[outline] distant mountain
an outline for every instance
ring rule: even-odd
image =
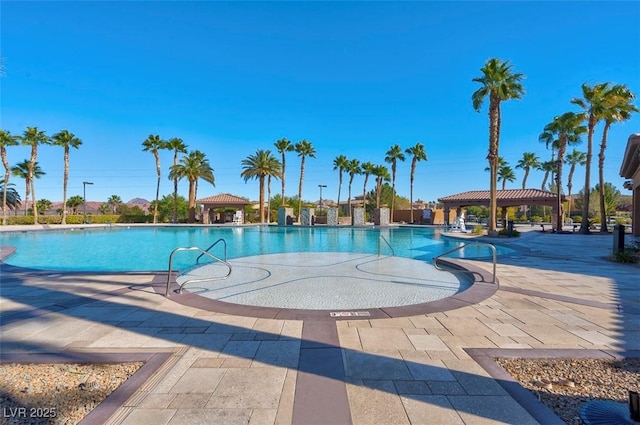
[[[78,213],[83,213],[85,207],[87,214],[99,214],[99,209],[101,205],[106,202],[92,201],[88,200],[85,206],[78,207]],[[148,200],[141,198],[134,198],[124,204],[131,207],[138,206],[144,211],[148,213],[149,211],[150,202]],[[49,215],[57,214],[58,209],[62,208],[62,201],[52,202],[52,207],[46,212],[48,216]],[[19,210],[24,211],[25,206],[24,202]],[[31,201],[28,202],[28,207],[32,206],[31,205]],[[68,208],[69,213],[72,212]]]

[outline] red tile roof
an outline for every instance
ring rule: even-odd
[[[556,199],[556,194],[554,193],[537,189],[506,189],[504,190],[497,190],[497,200],[515,200],[519,201],[524,200],[537,200]],[[477,201],[488,200],[490,197],[490,190],[481,190],[479,191],[469,191],[443,197],[438,199],[439,202],[456,201]]]
[[[226,193],[222,193],[224,194],[220,194],[196,200],[197,203],[208,204],[231,205],[235,205],[240,204],[247,205],[252,203],[246,198],[241,197]]]

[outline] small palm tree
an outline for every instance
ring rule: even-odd
[[[281,155],[281,162],[282,170],[280,178],[281,182],[281,206],[284,207],[285,205],[285,180],[286,158],[286,152],[291,152],[295,150],[294,146],[287,138],[278,139],[274,144],[277,150]]]
[[[348,194],[348,216],[351,217],[351,190],[354,177],[357,174],[361,174],[362,170],[361,171],[359,160],[355,159],[347,160],[347,162],[345,170],[349,173]]]
[[[524,94],[525,90],[521,83],[524,77],[522,73],[514,73],[508,61],[502,61],[493,57],[487,61],[481,70],[482,76],[471,81],[481,83],[481,87],[472,94],[473,107],[478,113],[485,98],[489,97],[489,147],[487,157],[490,169],[490,218],[488,224],[488,231],[493,233],[496,229],[497,205],[497,175],[499,168],[498,160],[499,156],[499,144],[501,125],[501,102],[513,99],[520,99]]]
[[[8,131],[0,130],[0,157],[5,170],[3,182],[3,194],[2,207],[3,213],[2,222],[3,226],[7,224],[7,208],[8,196],[10,196],[8,185],[10,185],[9,180],[11,173],[11,168],[8,162],[6,148],[10,146],[17,146],[19,142],[17,137],[12,135]],[[17,199],[19,205],[19,196]]]
[[[508,165],[504,165],[499,168],[498,173],[498,182],[502,181],[502,190],[506,190],[506,181],[513,182],[516,180],[516,176],[514,170]]]
[[[529,175],[531,169],[539,169],[540,165],[539,159],[535,153],[531,152],[524,152],[522,159],[519,160],[515,168],[523,169],[525,173],[523,178],[522,185],[522,190],[526,189],[526,182]]]
[[[401,147],[397,144],[395,144],[386,152],[385,157],[385,162],[390,163],[391,167],[392,195],[391,202],[390,221],[393,222],[396,192],[395,191],[396,169],[398,161],[405,161],[404,153]]]
[[[340,205],[341,189],[342,184],[343,180],[343,172],[347,168],[348,164],[348,158],[344,155],[339,155],[334,159],[333,164],[333,171],[338,170],[339,178],[338,193],[337,202],[338,206]]]
[[[553,158],[552,160],[541,163],[540,170],[544,171],[544,176],[541,185],[541,190],[546,191],[546,189],[545,189],[550,172],[551,173],[555,172],[556,168],[556,162]]]
[[[570,169],[567,181],[568,195],[569,201],[568,210],[569,214],[571,213],[572,195],[571,197],[572,189],[572,180],[576,166],[577,165],[585,166],[586,162],[586,154],[575,149],[571,153],[567,155],[566,160],[570,165]]]
[[[78,208],[83,205],[85,201],[82,195],[74,195],[69,198],[67,202],[67,206],[72,209],[71,210],[74,215],[78,213]]]
[[[298,222],[301,216],[302,200],[302,192],[304,176],[305,162],[305,157],[315,158],[316,151],[311,142],[304,139],[303,140],[295,144],[295,151],[300,158],[301,156],[301,167],[299,184],[298,197]]]
[[[67,130],[62,130],[54,135],[52,138],[52,144],[56,146],[61,146],[64,150],[64,164],[63,187],[63,196],[62,215],[61,224],[66,224],[66,213],[67,191],[69,172],[69,151],[71,147],[78,149],[82,142],[81,140]]]
[[[118,206],[122,204],[122,200],[120,196],[113,194],[115,195],[112,195],[108,198],[107,203],[110,207],[112,211],[113,214],[116,214]]]
[[[188,205],[189,209],[188,222],[191,223],[195,222],[196,192],[196,186],[198,179],[202,179],[207,182],[215,186],[214,170],[210,165],[204,153],[197,151],[191,151],[188,155],[181,158],[179,164],[171,167],[170,178],[176,178],[180,180],[185,177],[189,183],[189,196]]]
[[[27,215],[28,207],[28,202],[31,192],[33,185],[31,181],[31,175],[34,178],[39,178],[46,174],[40,167],[37,162],[32,168],[29,160],[26,159],[11,168],[12,175],[16,177],[23,178],[25,181],[25,215]],[[32,205],[36,201],[32,198]],[[37,208],[33,208],[34,212]]]
[[[427,160],[427,155],[425,150],[424,145],[419,142],[414,146],[406,149],[405,152],[410,155],[412,155],[411,169],[410,176],[410,220],[412,224],[414,222],[413,207],[413,191],[414,185],[415,173],[417,162]]]
[[[146,140],[142,142],[143,151],[151,152],[154,156],[156,165],[157,177],[157,183],[155,200],[154,207],[153,220],[154,224],[157,223],[158,217],[158,208],[159,194],[161,178],[161,170],[160,161],[159,150],[165,149],[166,142],[160,139],[159,135],[150,134]]]
[[[47,199],[42,199],[38,200],[38,210],[42,212],[43,215],[46,215],[46,211],[50,209],[51,209],[52,205],[51,201]]]
[[[29,181],[31,185],[31,189],[32,203],[34,215],[34,224],[38,224],[38,219],[37,202],[35,190],[35,171],[34,169],[37,164],[38,145],[45,145],[50,143],[50,139],[44,132],[37,129],[37,127],[28,127],[20,138],[22,145],[31,146],[31,155],[27,165],[28,167]]]
[[[171,150],[174,154],[173,161],[174,166],[178,164],[178,153],[187,153],[187,146],[182,139],[178,138],[172,138],[167,141],[165,145],[165,149]],[[174,182],[173,207],[173,223],[178,223],[178,179],[174,177],[173,182]]]
[[[382,190],[382,185],[383,181],[389,181],[390,177],[389,172],[386,166],[382,165],[376,165],[372,174],[376,177],[376,208],[380,208],[380,202]],[[392,193],[392,197],[396,194]]]
[[[8,209],[15,210],[21,206],[21,200],[20,196],[17,191],[13,188],[14,184],[12,183],[6,183],[5,185],[5,180],[0,179],[0,190],[3,194],[3,199],[5,199],[5,203],[3,207],[3,211]]]
[[[260,223],[264,223],[264,195],[265,177],[275,176],[279,177],[282,171],[280,162],[272,155],[270,150],[258,150],[254,155],[250,155],[246,158],[242,160],[242,166],[243,170],[241,174],[245,181],[245,182],[251,179],[257,179],[259,182],[259,212]]]
[[[368,181],[369,176],[373,174],[374,174],[375,169],[376,165],[370,162],[366,162],[361,165],[362,174],[364,175],[363,192],[363,207],[366,212],[366,189]]]

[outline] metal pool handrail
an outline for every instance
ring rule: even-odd
[[[209,278],[193,279],[188,280],[179,285],[178,293],[182,293],[182,288],[188,283],[207,281],[219,280],[223,280],[227,278],[231,274],[232,270],[231,265],[227,261],[223,260],[208,252],[198,247],[180,247],[173,250],[170,255],[169,259],[168,272],[167,283],[166,287],[165,296],[169,296],[171,280],[172,266],[173,257],[175,253],[182,251],[192,251],[196,250],[202,252],[201,256],[206,255],[212,258],[217,261],[222,263],[227,266],[228,270],[226,276]]]
[[[492,252],[493,261],[492,282],[490,283],[496,283],[496,273],[497,255],[497,251],[494,245],[488,243],[478,242],[469,242],[461,245],[451,250],[445,252],[433,258],[433,263],[434,267],[438,270],[445,270],[444,268],[439,268],[437,264],[437,260],[444,256],[463,249],[468,246],[473,245],[486,246],[490,248]],[[447,271],[452,272],[456,272],[455,270],[445,269]]]
[[[395,253],[393,248],[390,244],[389,242],[384,236],[380,235],[379,237],[378,246],[378,256],[380,256],[381,252],[381,245],[380,240],[383,240],[386,244],[391,250],[393,256],[395,256]]]
[[[224,261],[227,261],[227,246],[226,241],[222,238],[221,238],[217,240],[212,244],[205,250],[207,254],[214,246],[215,246],[220,242],[222,242],[224,246]],[[205,254],[204,252],[198,256],[196,260],[196,263],[198,263],[200,259]]]

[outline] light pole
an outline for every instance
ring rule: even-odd
[[[322,198],[322,189],[327,187],[326,185],[318,184],[318,185],[320,192],[320,196],[319,207],[320,213],[322,210],[323,203]]]
[[[562,223],[563,215],[561,209],[562,209],[561,192],[561,185],[560,187],[561,180],[560,169],[561,161],[559,157],[556,164],[556,179],[557,203],[557,233],[561,233],[563,228],[563,221]]]
[[[93,185],[93,182],[83,181],[83,224],[86,224],[86,185]]]

